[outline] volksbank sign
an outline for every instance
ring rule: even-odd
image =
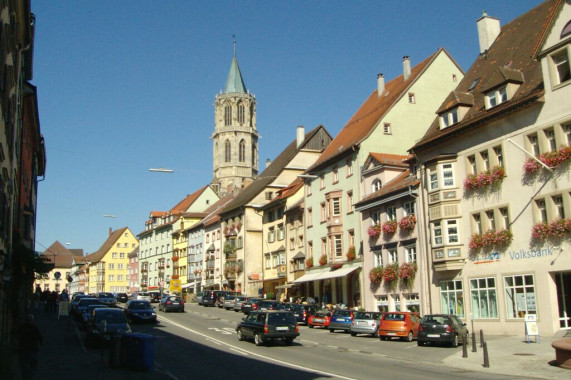
[[[536,249],[532,249],[526,250],[522,249],[519,251],[513,251],[509,252],[509,256],[512,260],[516,260],[531,259],[544,257],[553,255],[553,246],[549,246],[545,248]]]

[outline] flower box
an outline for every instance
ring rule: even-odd
[[[372,283],[377,284],[377,285],[381,283],[383,278],[383,271],[384,273],[383,267],[375,267],[370,270],[369,274],[369,278]]]
[[[313,258],[308,258],[305,263],[306,268],[312,268],[314,265]]]
[[[510,244],[513,238],[513,234],[510,230],[502,229],[504,230],[497,231],[491,230],[481,234],[473,234],[470,239],[469,246],[470,250],[477,250],[485,248],[489,248],[502,246],[506,246]]]
[[[355,248],[356,247],[352,247],[354,246],[350,247],[346,255],[347,259],[347,261],[354,261],[356,259]]]
[[[382,226],[383,234],[387,236],[393,235],[396,232],[397,228],[397,224],[396,220],[390,220],[382,224]]]
[[[368,228],[368,234],[370,238],[376,240],[380,235],[382,231],[382,228],[380,224],[376,223]]]
[[[417,270],[417,266],[415,261],[411,263],[405,263],[400,266],[399,271],[399,276],[403,281],[404,282],[410,284],[414,281]]]
[[[398,224],[400,229],[405,232],[409,232],[413,231],[416,225],[416,219],[415,214],[411,214],[409,215],[404,217],[400,220]]]
[[[319,260],[319,264],[322,266],[326,265],[327,263],[327,257],[325,254],[321,256]]]
[[[397,263],[392,263],[385,267],[383,273],[383,280],[389,288],[394,288],[398,279],[399,269],[399,264]]]
[[[543,240],[551,238],[561,238],[571,233],[571,219],[567,218],[563,219],[558,219],[549,224],[547,223],[541,223],[537,224],[532,227],[532,237],[536,240]]]
[[[565,146],[556,150],[538,155],[537,159],[550,168],[554,168],[558,166],[563,163],[567,162],[571,157],[571,147]],[[524,173],[527,175],[531,175],[540,169],[541,165],[535,160],[531,158],[528,158],[523,166]]]
[[[481,189],[500,184],[505,176],[505,172],[504,168],[500,166],[497,166],[487,171],[482,173],[469,175],[464,181],[464,186],[465,190],[470,191]]]

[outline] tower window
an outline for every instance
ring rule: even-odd
[[[224,122],[225,126],[227,126],[231,125],[232,113],[232,106],[230,105],[226,105],[224,108]]]
[[[238,106],[238,123],[243,124],[245,120],[245,111],[244,106],[241,102]]]
[[[231,145],[229,141],[226,141],[225,144],[225,162],[231,162]]]
[[[245,162],[245,141],[243,140],[241,140],[239,144],[239,161],[241,162]]]

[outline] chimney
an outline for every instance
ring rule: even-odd
[[[109,231],[109,238],[112,234],[112,229],[110,226]]]
[[[379,73],[377,76],[377,84],[378,88],[377,93],[378,91],[378,97],[380,97],[384,91],[385,89],[385,82],[383,74]]]
[[[480,54],[484,53],[486,51],[491,47],[501,31],[500,20],[495,18],[489,17],[484,10],[482,16],[477,22],[478,36],[479,40]]]
[[[403,59],[403,76],[405,81],[410,77],[411,73],[411,71],[410,60],[408,56],[404,56]]]
[[[305,139],[305,130],[303,126],[299,125],[298,127],[297,125],[296,136],[297,148],[299,148],[304,141]]]
[[[270,165],[272,161],[268,158],[267,160],[266,158],[266,167],[267,169]]]

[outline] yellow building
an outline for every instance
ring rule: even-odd
[[[85,291],[92,294],[100,292],[128,292],[128,265],[129,261],[128,254],[134,249],[138,247],[138,241],[127,226],[114,231],[110,229],[108,238],[97,251],[86,256],[88,264],[88,287]]]
[[[188,247],[188,234],[183,233],[184,229],[191,227],[194,225],[208,214],[204,212],[193,212],[191,213],[181,213],[178,219],[173,224],[172,240],[173,252],[172,262],[173,266],[173,271],[172,280],[179,280],[179,284],[183,285],[187,284],[188,278],[188,257],[187,253]],[[170,286],[170,292],[180,292],[180,290],[176,287]]]

